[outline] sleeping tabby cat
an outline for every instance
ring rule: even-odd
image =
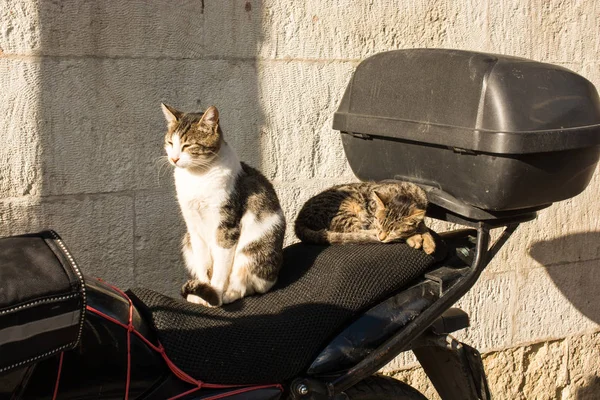
[[[249,294],[267,292],[274,284],[281,266],[283,239],[286,225],[282,210],[273,186],[260,172],[240,161],[234,151],[224,139],[219,123],[219,112],[213,105],[203,113],[184,113],[163,104],[162,109],[168,124],[168,130],[165,136],[165,147],[170,163],[175,166],[175,180],[177,196],[187,228],[183,241],[183,253],[186,266],[192,277],[182,288],[182,294],[188,301],[200,304],[214,306],[232,302]]]
[[[369,182],[338,185],[328,189],[313,197],[306,202],[299,213],[295,223],[295,233],[303,242],[314,243],[336,243],[393,242],[405,240],[408,245],[417,249],[422,248],[428,255],[435,251],[435,242],[424,223],[425,211],[428,203],[424,191],[416,185],[406,182],[383,183]]]

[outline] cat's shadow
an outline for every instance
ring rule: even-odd
[[[580,312],[594,322],[600,323],[600,295],[597,290],[600,285],[600,232],[586,232],[573,234],[549,240],[534,243],[529,251],[531,256],[545,267],[548,274],[556,286],[569,302]]]
[[[279,274],[278,280],[270,291],[273,292],[284,290],[289,286],[296,282],[306,274],[308,268],[313,265],[320,253],[329,247],[322,245],[308,245],[297,243],[284,248],[284,259],[282,268]],[[242,310],[245,305],[245,299],[241,299],[230,304],[223,306],[223,309],[228,312],[233,312]],[[300,264],[292,260],[299,257],[303,258]],[[308,251],[301,251],[302,248]]]
[[[295,305],[284,309],[279,313],[243,316],[233,319],[211,316],[206,320],[201,328],[189,326],[169,326],[161,329],[162,340],[168,355],[171,350],[178,358],[178,366],[193,376],[202,374],[202,380],[231,384],[242,382],[262,383],[287,378],[281,374],[295,375],[308,367],[336,333],[352,316],[352,311],[343,307],[315,302]],[[173,338],[188,343],[198,343],[193,352],[181,356],[175,346],[180,345],[171,343]],[[157,311],[181,314],[180,307],[158,307]],[[310,329],[293,321],[306,321],[309,316],[313,316]],[[321,316],[336,317],[336,324],[332,323],[329,319],[323,320]]]

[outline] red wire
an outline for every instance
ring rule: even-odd
[[[201,389],[201,387],[197,387],[182,393],[176,396],[172,397],[166,400],[174,400],[178,399],[187,395],[195,392]],[[206,400],[205,398],[204,400]]]
[[[127,374],[126,391],[125,400],[128,400],[130,381],[131,359],[131,333],[136,335],[152,349],[161,354],[167,365],[176,377],[185,382],[197,386],[168,400],[174,400],[185,396],[199,390],[203,387],[210,388],[229,388],[240,387],[244,385],[226,385],[205,383],[190,376],[177,367],[168,357],[165,352],[164,348],[159,341],[157,347],[134,328],[132,320],[133,316],[133,304],[130,298],[120,289],[101,280],[104,283],[125,298],[129,304],[129,320],[127,325],[113,318],[90,306],[86,306],[87,310],[120,326],[127,330],[128,335],[127,337],[128,357]],[[244,388],[207,398],[204,400],[216,400],[228,396],[264,388],[276,387],[283,392],[283,388],[278,384],[272,384],[268,385],[254,386]],[[55,397],[52,399],[55,400],[58,386],[58,377],[55,392]],[[59,369],[59,378],[60,376],[60,366],[62,366],[62,352]]]
[[[132,321],[133,306],[130,300],[128,299],[130,304],[129,309],[129,318],[127,330],[127,372],[126,385],[125,400],[128,400],[129,396],[130,383],[131,373],[131,333],[134,329]]]
[[[52,400],[56,400],[57,398],[58,391],[59,385],[62,369],[63,360],[64,352],[61,352],[60,355],[58,369],[56,381],[53,395]]]
[[[169,368],[178,378],[188,383],[195,385],[204,385],[207,387],[218,388],[236,387],[240,385],[222,385],[206,384],[191,377],[177,367],[167,356],[162,345],[156,346],[135,329],[132,332],[148,345],[153,350],[160,353]],[[124,328],[128,330],[128,326],[113,318],[99,311],[88,305],[87,310]]]

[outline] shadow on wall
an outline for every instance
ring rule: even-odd
[[[578,400],[597,400],[600,396],[600,377],[596,376],[588,377],[589,381],[585,386],[575,389],[574,396],[573,394],[573,399]]]
[[[40,55],[39,78],[40,94],[38,108],[40,122],[38,132],[40,154],[37,168],[42,177],[40,189],[40,221],[26,226],[23,230],[39,229],[36,224],[54,228],[64,237],[86,274],[98,276],[123,287],[146,286],[175,296],[186,277],[179,249],[184,226],[175,197],[171,167],[158,162],[163,153],[163,137],[166,126],[160,109],[160,102],[165,102],[185,111],[200,111],[214,103],[219,109],[226,138],[248,164],[261,167],[260,132],[263,116],[259,100],[259,87],[256,55],[261,42],[261,2],[256,0],[228,2],[206,0],[181,2],[109,1],[87,1],[39,2]]]
[[[533,244],[530,254],[535,260],[544,265],[549,275],[557,287],[578,311],[594,322],[600,323],[600,293],[598,289],[600,285],[600,231],[574,234],[546,241],[541,241]]]

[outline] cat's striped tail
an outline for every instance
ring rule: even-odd
[[[315,230],[297,224],[295,227],[296,236],[303,242],[307,243],[322,244],[333,244],[356,243],[366,243],[379,242],[376,231],[372,230],[368,231],[350,232],[337,232],[329,231],[324,229],[320,230]]]

